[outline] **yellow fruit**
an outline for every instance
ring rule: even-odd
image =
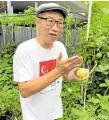
[[[76,72],[77,77],[81,79],[85,78],[89,73],[89,69],[81,68]]]

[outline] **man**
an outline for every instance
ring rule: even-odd
[[[19,45],[17,49],[14,57],[13,64],[14,80],[19,83],[18,84],[20,95],[21,106],[22,110],[23,120],[54,120],[63,116],[62,107],[62,102],[60,97],[62,81],[62,76],[64,76],[69,80],[76,80],[78,79],[75,74],[77,70],[78,70],[80,66],[80,62],[82,61],[82,57],[76,56],[69,58],[68,57],[64,46],[61,42],[57,41],[62,33],[64,25],[64,20],[67,16],[68,12],[67,11],[64,7],[54,3],[50,3],[46,4],[43,4],[39,6],[36,13],[37,19],[36,17],[37,33],[37,37],[36,37],[25,42]]]

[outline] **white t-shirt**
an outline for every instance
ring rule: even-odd
[[[13,69],[14,77],[14,81],[19,82],[23,82],[31,80],[31,79],[40,77],[45,74],[52,70],[55,67],[56,63],[56,59],[57,59],[60,52],[62,52],[63,58],[64,59],[68,57],[67,54],[66,50],[64,46],[61,42],[57,41],[54,42],[54,47],[50,50],[45,49],[42,47],[40,45],[35,39],[36,38],[33,38],[19,45],[14,56],[13,63]],[[62,101],[60,97],[61,90],[62,86],[62,77],[61,77],[47,87],[41,91],[27,98],[24,98],[20,95],[21,106],[22,110],[23,120],[51,120],[56,119],[62,117],[63,113],[62,108]]]

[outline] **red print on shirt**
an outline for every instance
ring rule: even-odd
[[[47,73],[54,69],[56,65],[56,59],[54,59],[52,60],[44,61],[40,62],[40,76],[42,76]]]

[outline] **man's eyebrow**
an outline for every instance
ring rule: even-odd
[[[47,18],[51,18],[55,20],[55,18],[51,16],[47,16]],[[64,20],[60,18],[59,20],[65,21]]]

